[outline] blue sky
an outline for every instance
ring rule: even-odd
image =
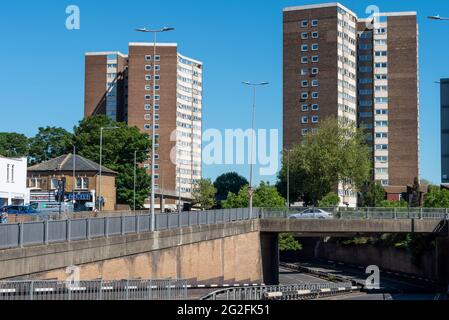
[[[250,124],[252,96],[250,91],[240,84],[242,80],[269,81],[271,85],[258,92],[257,128],[282,129],[282,7],[322,2],[323,1],[242,0],[140,1],[136,0],[122,1],[105,0],[87,1],[82,0],[64,1],[17,1],[11,2],[2,1],[0,5],[0,20],[2,75],[0,79],[0,101],[1,119],[0,132],[19,132],[30,136],[35,134],[39,126],[60,126],[70,130],[83,117],[84,73],[84,52],[114,50],[127,51],[127,42],[147,40],[142,35],[133,31],[135,27],[168,25],[176,27],[176,31],[165,35],[160,40],[164,42],[177,42],[181,53],[205,62],[204,95],[204,129],[248,128]],[[449,32],[449,22],[427,21],[426,16],[436,14],[449,17],[449,2],[438,0],[419,1],[415,0],[381,1],[348,0],[340,2],[364,18],[367,5],[377,5],[383,11],[418,11],[420,32],[421,148],[421,177],[440,183],[439,86],[433,82],[442,77],[449,77],[449,42],[447,36]],[[81,13],[81,30],[69,31],[65,28],[65,8],[72,4],[79,6]],[[249,169],[245,166],[223,166],[204,166],[204,176],[213,178],[224,172],[234,170],[246,176]],[[256,174],[257,179],[274,181],[275,177],[261,177]]]

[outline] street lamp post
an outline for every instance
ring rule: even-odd
[[[72,193],[72,197],[73,209],[75,212],[75,198],[76,180],[76,147],[77,146],[73,145],[73,178],[72,189],[73,187]]]
[[[257,87],[261,86],[265,86],[269,84],[268,82],[253,83],[246,81],[242,84],[247,85],[253,87],[253,100],[252,117],[252,121],[251,140],[250,147],[251,151],[250,152],[251,156],[250,163],[250,180],[249,191],[250,203],[249,207],[250,211],[250,218],[254,217],[253,216],[253,196],[254,192],[253,185],[253,174],[254,152],[254,139],[255,122],[256,100],[256,93]]]
[[[99,206],[99,211],[102,211],[102,168],[103,148],[103,134],[104,130],[114,130],[119,128],[117,127],[101,127],[100,132],[100,159],[99,178],[99,188],[98,192]]]
[[[155,190],[154,186],[155,186],[154,180],[155,174],[155,146],[154,148],[155,142],[155,110],[156,98],[155,100],[156,92],[156,71],[155,67],[156,49],[156,43],[157,33],[167,32],[175,29],[173,28],[165,27],[161,29],[145,29],[147,28],[136,29],[136,31],[146,33],[153,33],[153,94],[152,117],[152,145],[151,168],[151,218],[151,231],[155,231],[155,209],[154,205],[155,201]]]

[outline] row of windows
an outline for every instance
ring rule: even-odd
[[[302,104],[301,107],[302,112],[306,112],[309,111],[309,105],[307,104]],[[312,104],[311,106],[311,110],[316,111],[320,110],[319,109],[319,105],[317,104]]]
[[[317,128],[312,128],[314,129],[302,129],[302,135],[305,136],[309,134],[310,133],[315,134],[319,131],[318,130]]]
[[[301,123],[304,124],[310,123],[309,122],[309,118],[308,116],[303,116],[301,119]],[[317,123],[319,122],[319,116],[314,116],[310,117],[311,118],[311,122],[316,124]]]
[[[319,69],[317,68],[310,68],[312,69],[306,68],[302,68],[301,71],[301,75],[304,76],[308,75],[309,73],[313,75],[317,75],[319,73]]]
[[[318,87],[319,85],[319,81],[315,79],[311,81],[310,84],[313,87]],[[309,86],[309,81],[307,80],[302,80],[301,85],[304,88]]]
[[[147,71],[151,71],[152,69],[152,65],[145,65],[145,70]],[[156,71],[159,71],[161,69],[160,66],[161,65],[155,65],[154,67]]]
[[[145,91],[150,91],[152,90],[153,86],[149,85],[145,85]],[[159,91],[160,89],[160,85],[156,85],[154,86],[155,90],[155,91]]]
[[[146,61],[152,61],[152,55],[146,55],[145,58]],[[161,59],[160,55],[155,55],[154,61],[160,61]]]
[[[386,156],[376,156],[375,158],[375,162],[380,163],[387,163],[388,161],[388,157]]]
[[[307,44],[302,44],[301,47],[301,51],[306,52],[308,51],[309,47],[309,45]],[[311,50],[314,51],[318,51],[319,47],[319,45],[317,44],[312,44],[311,46]]]
[[[150,104],[145,104],[144,108],[147,112],[148,111],[152,109]],[[155,108],[153,109],[157,110],[160,110],[160,106],[159,104],[155,104]]]
[[[350,60],[348,57],[344,56],[338,56],[338,60],[344,63],[349,65],[354,68],[356,68],[356,63]]]
[[[147,75],[149,74],[145,75],[145,80],[147,81],[151,81],[152,79],[152,75]],[[155,80],[160,80],[160,75],[155,75]]]
[[[152,100],[152,96],[150,95],[145,95],[145,100],[150,101],[148,100]],[[158,101],[160,100],[160,96],[159,95],[155,95],[154,98],[154,100]]]
[[[352,79],[356,79],[356,75],[347,69],[345,68],[340,68],[339,66],[338,71],[339,73]]]
[[[309,57],[305,56],[302,56],[301,58],[301,62],[302,64],[306,64],[309,63]],[[312,56],[311,58],[311,62],[315,63],[319,61],[319,57],[317,56]]]
[[[309,37],[309,33],[307,32],[302,32],[301,35],[301,39],[303,40],[307,40]],[[311,32],[311,38],[315,39],[319,38],[319,34],[318,31],[313,31],[315,32]]]
[[[305,28],[309,26],[309,20],[303,20],[300,22],[300,26],[303,28]],[[317,19],[313,19],[311,22],[311,26],[313,27],[317,27],[319,23],[319,20]]]
[[[302,92],[301,95],[301,99],[303,100],[307,100],[309,97],[309,93],[307,92]],[[319,97],[319,93],[317,92],[312,92],[311,96],[313,100],[314,99],[318,99]]]

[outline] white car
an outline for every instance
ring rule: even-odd
[[[308,209],[300,213],[290,215],[289,218],[293,220],[298,219],[322,219],[320,220],[327,219],[333,219],[333,214],[325,211],[321,209]]]

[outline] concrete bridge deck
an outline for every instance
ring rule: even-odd
[[[302,236],[351,236],[356,234],[401,233],[414,233],[435,234],[442,237],[448,237],[447,221],[429,219],[344,220],[292,220],[275,218],[245,220],[192,226],[149,232],[143,232],[84,240],[0,250],[0,279],[12,279],[23,278],[64,280],[66,276],[65,269],[70,266],[79,266],[81,279],[86,280],[104,279],[109,280],[148,278],[180,278],[189,280],[190,284],[202,284],[267,283],[273,270],[277,270],[278,256],[277,237],[278,233],[292,233]]]

